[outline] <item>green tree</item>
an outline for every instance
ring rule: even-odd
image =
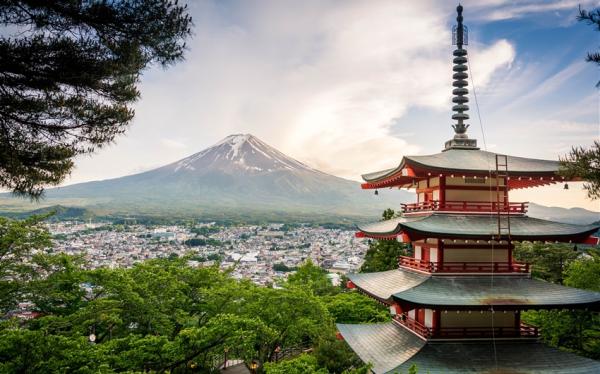
[[[561,167],[558,174],[568,178],[580,178],[585,181],[584,188],[587,192],[587,195],[590,199],[595,200],[600,198],[600,141],[594,141],[593,145],[588,149],[581,147],[573,147],[568,155],[560,159]]]
[[[317,360],[313,355],[304,354],[292,359],[283,361],[279,363],[269,363],[265,364],[265,373],[268,374],[328,374],[327,370],[319,367]]]
[[[334,327],[330,316],[325,306],[311,291],[304,288],[294,287],[283,289],[277,289],[257,287],[248,296],[248,301],[241,309],[241,314],[258,318],[271,328],[274,333],[273,339],[263,341],[258,347],[257,357],[262,362],[272,361],[278,346],[282,349],[301,346],[311,346],[324,335],[334,335]]]
[[[24,220],[14,220],[0,217],[0,317],[12,309],[22,299],[28,281],[36,274],[30,262],[33,251],[38,251],[51,246],[51,236],[43,225],[44,216],[33,216]]]
[[[564,280],[564,272],[572,261],[573,261],[581,254],[575,250],[573,245],[561,244],[551,244],[541,243],[524,242],[516,244],[513,255],[517,261],[526,262],[532,264],[532,276],[555,283],[563,284]]]
[[[331,373],[348,373],[350,370],[354,373],[358,373],[361,371],[351,369],[356,368],[363,368],[365,374],[368,373],[367,369],[368,367],[363,364],[361,360],[349,347],[345,341],[339,340],[332,336],[328,336],[319,341],[314,350],[314,355],[319,366],[324,368]]]
[[[365,260],[359,271],[362,272],[376,272],[397,269],[399,256],[403,256],[408,254],[408,246],[395,240],[374,240],[369,243],[369,248],[365,256]]]
[[[334,335],[332,319],[323,303],[308,288],[294,287],[279,289],[259,287],[247,281],[238,281],[216,267],[190,268],[186,258],[156,259],[137,264],[131,268],[86,270],[78,259],[63,255],[52,256],[44,255],[37,262],[41,276],[27,281],[28,296],[42,316],[35,319],[18,323],[10,320],[0,324],[0,372],[70,372],[91,372],[99,368],[105,371],[156,371],[182,372],[193,366],[197,370],[211,371],[227,349],[231,358],[270,360],[278,347],[314,346],[323,335]],[[91,334],[95,334],[95,344],[90,344],[87,338]]]
[[[44,1],[26,0],[0,2],[0,22],[5,26],[0,40],[0,185],[17,193],[36,197],[41,194],[45,185],[57,185],[68,175],[73,166],[73,157],[90,152],[113,141],[117,135],[124,132],[134,116],[131,106],[140,96],[137,86],[141,72],[154,62],[166,67],[182,59],[185,48],[184,40],[190,35],[191,19],[185,6],[170,0],[79,1],[67,0]]]
[[[311,290],[316,295],[320,296],[335,293],[340,289],[333,286],[330,279],[329,279],[325,270],[316,265],[309,259],[298,268],[295,273],[289,275],[287,282],[287,286],[306,288]]]
[[[359,272],[374,272],[390,270],[398,268],[398,260],[399,256],[406,255],[408,254],[408,246],[395,240],[373,240],[369,242],[369,248],[365,256],[365,260]],[[383,220],[388,220],[393,218],[397,215],[394,210],[388,208],[383,212],[382,217]]]
[[[321,297],[329,312],[336,323],[369,323],[389,321],[390,317],[389,310],[370,298],[357,292],[345,292],[335,295]]]
[[[572,262],[565,271],[565,285],[572,287],[600,292],[600,249],[596,248],[588,250],[586,256],[583,256]]]
[[[395,211],[393,209],[389,208],[386,208],[382,214],[382,219],[384,220],[388,220],[394,218],[396,215]]]
[[[542,340],[550,345],[564,349],[595,359],[600,359],[600,317],[599,313],[583,310],[541,310],[524,312],[522,317],[525,322],[538,326],[541,332]],[[562,282],[567,286],[596,291],[600,291],[600,282],[598,275],[600,271],[600,252],[596,249],[590,249],[586,255],[581,255],[565,264],[563,261],[563,267],[554,265],[554,271],[559,272],[563,275],[554,275],[547,269],[539,274],[556,283]],[[553,256],[542,259],[547,263]],[[534,259],[534,271],[538,266]]]
[[[579,10],[579,14],[577,17],[578,21],[586,23],[595,27],[597,31],[600,31],[600,7],[590,11],[585,10],[580,7]],[[591,52],[587,54],[586,61],[595,63],[600,66],[600,52]],[[600,87],[600,80],[596,86],[596,87]]]

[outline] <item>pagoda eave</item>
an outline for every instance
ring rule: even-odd
[[[506,302],[477,305],[440,305],[428,303],[407,302],[406,300],[398,299],[393,297],[391,300],[387,300],[384,304],[389,305],[398,304],[403,310],[420,309],[437,309],[449,312],[469,312],[474,311],[480,312],[493,310],[496,312],[510,312],[536,310],[546,310],[557,309],[557,304],[539,304],[511,302]],[[600,311],[600,300],[595,302],[579,303],[574,303],[568,304],[564,303],[560,303],[559,308],[566,310],[588,310],[597,312]],[[369,296],[367,292],[361,290],[365,295]]]
[[[362,237],[378,239],[390,239],[402,235],[402,241],[412,241],[429,238],[446,239],[454,240],[458,239],[469,240],[497,241],[502,240],[544,242],[581,243],[590,243],[594,242],[592,235],[600,228],[598,225],[576,225],[542,220],[525,216],[516,216],[511,218],[511,236],[504,235],[499,237],[497,233],[497,217],[493,215],[477,215],[432,213],[421,216],[401,217],[358,227],[357,237]]]
[[[600,293],[572,288],[530,278],[526,275],[497,275],[493,279],[485,275],[462,275],[458,276],[426,274],[406,269],[399,269],[383,272],[348,274],[354,288],[386,305],[397,304],[404,310],[419,308],[426,308],[442,310],[469,310],[473,311],[506,310],[553,309],[581,309],[600,310]]]
[[[513,242],[521,242],[526,241],[533,242],[556,243],[566,243],[581,244],[596,245],[600,244],[600,239],[591,235],[595,230],[591,231],[591,233],[580,236],[545,236],[542,238],[538,236],[519,236],[511,235],[510,238],[507,236],[499,236],[497,234],[479,235],[470,235],[442,234],[405,229],[397,233],[385,234],[380,234],[357,231],[354,237],[361,238],[365,238],[379,240],[395,240],[401,242],[408,242],[399,238],[408,236],[412,240],[421,240],[429,238],[446,239],[465,239],[475,241],[497,242],[509,240]]]
[[[476,150],[464,150],[454,149],[439,154],[424,156],[405,156],[397,167],[376,172],[365,174],[362,177],[365,182],[360,186],[364,189],[371,189],[395,187],[402,188],[412,188],[417,181],[437,176],[452,176],[470,178],[474,177],[478,178],[495,177],[495,153]],[[508,170],[508,189],[517,189],[535,187],[557,183],[581,181],[579,177],[566,178],[557,174],[560,167],[559,161],[531,159],[519,157],[507,156],[509,165],[515,165]],[[462,168],[456,168],[459,164]]]
[[[400,373],[408,372],[413,363],[422,372],[458,374],[459,373],[547,373],[560,374],[600,372],[600,362],[550,347],[535,341],[503,341],[499,339],[493,342],[478,341],[474,344],[466,341],[450,342],[427,342],[408,330],[392,322],[385,323],[357,325],[343,324],[336,324],[341,336],[363,361],[373,365],[372,370],[375,374]]]

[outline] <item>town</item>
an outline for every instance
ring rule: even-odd
[[[212,222],[193,225],[159,225],[96,223],[76,221],[48,222],[48,227],[54,238],[54,252],[83,256],[89,268],[108,267],[131,267],[136,263],[149,259],[188,256],[191,266],[211,266],[218,263],[222,269],[232,269],[232,277],[249,279],[257,284],[264,285],[274,284],[308,259],[329,271],[333,284],[339,283],[339,274],[357,271],[361,265],[368,246],[367,240],[355,238],[354,231],[346,229],[335,229],[305,225],[272,224],[264,225],[220,226]]]

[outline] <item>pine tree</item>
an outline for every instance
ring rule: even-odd
[[[73,158],[78,155],[88,153],[108,144],[126,130],[134,115],[130,105],[140,97],[137,86],[141,72],[153,62],[165,67],[183,59],[186,38],[190,35],[192,22],[185,6],[170,0],[58,0],[50,1],[28,0],[0,0],[0,21],[4,27],[0,35],[0,186],[19,194],[35,198],[41,196],[44,186],[59,184],[73,168]]]
[[[568,178],[578,177],[585,181],[584,188],[587,192],[588,197],[593,200],[600,199],[600,141],[594,141],[593,145],[588,149],[581,147],[573,147],[569,154],[561,159],[561,167],[559,174]]]
[[[591,11],[587,11],[579,7],[579,14],[576,19],[581,22],[584,22],[595,27],[597,31],[600,31],[600,8],[597,8]],[[591,52],[587,54],[586,61],[595,63],[600,66],[600,52]],[[600,87],[600,80],[596,85],[596,87]]]

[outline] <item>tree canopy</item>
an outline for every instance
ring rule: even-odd
[[[398,268],[398,260],[399,256],[408,254],[408,246],[395,240],[373,240],[369,242],[369,248],[365,256],[365,260],[360,270],[362,272],[374,272],[390,270]],[[388,208],[383,212],[382,217],[383,220],[388,220],[394,218],[396,214],[394,210]]]
[[[572,246],[557,244],[538,244],[524,243],[516,247],[515,256],[521,260],[526,260],[533,263],[533,276],[556,283],[563,284],[567,286],[596,291],[600,291],[600,281],[598,275],[600,271],[600,253],[598,249],[593,248],[583,251],[574,251]],[[540,328],[542,340],[547,344],[595,359],[600,359],[600,315],[596,312],[581,310],[542,310],[523,312],[523,320]]]
[[[187,7],[170,0],[83,1],[64,0],[48,1],[16,0],[0,2],[0,22],[4,27],[0,41],[0,147],[0,186],[21,194],[37,197],[43,192],[44,186],[59,184],[72,170],[74,156],[90,152],[109,143],[126,130],[135,114],[130,105],[140,97],[137,86],[141,72],[152,62],[166,67],[182,59],[186,48],[185,39],[190,35],[192,19],[187,13]]]
[[[577,16],[577,20],[588,24],[593,26],[597,30],[595,31],[600,31],[600,8],[597,8],[590,11],[583,9],[580,6],[579,11],[579,15]],[[600,52],[589,52],[586,57],[586,61],[594,63],[597,65],[600,65]],[[600,82],[599,80],[595,87],[600,87]]]
[[[217,267],[192,267],[193,261],[185,257],[174,257],[144,261],[130,268],[102,268],[87,270],[84,259],[63,254],[50,254],[45,249],[52,246],[51,237],[42,224],[43,217],[35,217],[22,221],[0,218],[0,268],[3,272],[0,293],[3,319],[0,323],[0,372],[95,372],[189,372],[211,372],[221,363],[227,351],[228,357],[263,363],[273,361],[278,352],[299,347],[312,347],[315,353],[294,363],[282,364],[285,372],[287,365],[316,365],[315,373],[341,373],[349,369],[362,367],[362,363],[344,342],[335,339],[335,322],[371,322],[385,320],[387,311],[376,302],[354,292],[344,292],[330,283],[325,271],[310,262],[304,263],[284,286],[278,289],[258,286],[246,280],[237,280]],[[37,316],[31,319],[17,317],[22,303]]]
[[[561,168],[559,173],[567,178],[578,177],[585,181],[584,188],[587,192],[588,197],[593,200],[600,199],[600,141],[596,140],[589,149],[581,147],[573,147],[568,155],[561,159]]]

